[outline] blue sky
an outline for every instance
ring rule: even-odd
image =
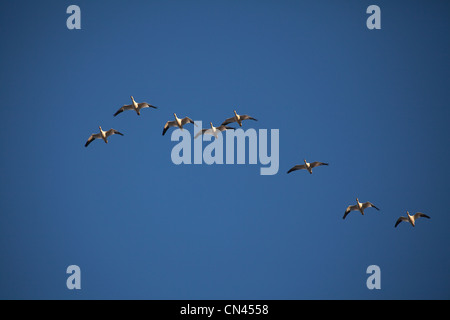
[[[446,202],[450,185],[449,162],[450,79],[449,4],[443,1],[228,1],[47,1],[45,5],[31,1],[2,2],[0,6],[0,90],[1,98],[0,155],[0,299],[450,299],[449,213]],[[260,176],[260,165],[173,165],[171,131],[161,137],[164,124],[176,115],[218,124],[232,115],[233,110],[259,119],[244,123],[244,128],[280,129],[280,170],[276,176]],[[139,117],[131,111],[112,117],[117,108],[130,103],[130,95],[158,106],[157,110],[144,109]],[[100,126],[121,131],[126,135],[110,137],[108,145],[96,140],[86,149],[83,144]],[[354,212],[342,221],[343,212],[357,198],[372,202],[382,210],[367,209],[364,216]],[[81,291],[66,289],[66,268],[73,263],[81,268]],[[81,7],[81,30],[66,29],[66,8],[73,3]],[[366,29],[366,8],[373,3],[381,8],[381,30]],[[315,168],[313,176],[302,170],[287,175],[285,171],[304,160],[330,162],[328,167]],[[414,228],[405,222],[394,228],[395,220],[406,211],[427,213],[432,219],[420,219]],[[374,264],[381,268],[381,290],[368,290],[366,268]]]

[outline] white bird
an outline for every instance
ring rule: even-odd
[[[405,217],[401,216],[397,221],[395,225],[396,228],[397,226],[397,225],[403,221],[405,221],[410,222],[413,227],[415,227],[415,220],[416,220],[420,217],[422,217],[430,219],[430,217],[423,213],[419,212],[411,216],[407,210],[407,217]]]
[[[174,113],[175,120],[173,121],[167,121],[165,125],[163,130],[162,135],[164,135],[168,129],[168,128],[173,127],[178,127],[183,130],[183,126],[187,123],[191,123],[197,126],[197,124],[195,124],[193,120],[188,117],[186,117],[182,119],[178,118],[176,114]]]
[[[364,214],[364,209],[371,207],[376,208],[374,209],[380,210],[380,209],[376,207],[376,206],[369,202],[361,203],[359,201],[357,197],[356,200],[357,204],[352,206],[353,205],[348,206],[343,217],[344,220],[350,211],[360,211],[363,216]]]
[[[108,142],[107,138],[112,135],[114,134],[118,134],[123,136],[123,134],[118,131],[114,129],[111,129],[107,131],[103,131],[100,125],[99,127],[100,133],[94,134],[91,135],[88,139],[85,145],[86,148],[90,143],[96,139],[103,139],[105,143],[109,143]]]
[[[328,165],[328,163],[317,162],[309,163],[304,159],[304,165],[297,165],[291,168],[287,173],[289,173],[293,171],[305,169],[311,174],[312,174],[312,169],[316,167],[324,165]]]
[[[142,108],[146,108],[150,107],[156,109],[157,109],[157,107],[147,103],[146,102],[138,103],[134,100],[133,96],[131,96],[132,104],[123,106],[113,115],[116,116],[126,110],[135,110],[138,116],[139,114],[140,116],[140,111]]]
[[[211,121],[210,123],[211,129],[203,129],[200,131],[195,135],[194,139],[201,135],[205,134],[209,134],[213,135],[217,140],[218,137],[217,132],[220,131],[220,132],[231,129],[235,129],[235,128],[222,125],[218,127],[214,127]]]
[[[247,115],[239,115],[235,112],[237,111],[235,109],[234,112],[235,116],[227,119],[222,123],[222,125],[226,125],[233,122],[237,122],[242,128],[242,121],[245,120],[252,120],[256,121],[258,120],[254,118]]]

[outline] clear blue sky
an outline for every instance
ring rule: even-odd
[[[0,299],[45,299],[450,299],[449,209],[447,203],[450,184],[449,163],[450,78],[449,3],[445,1],[99,1],[7,1],[0,4],[0,93],[1,97],[0,156]],[[173,113],[216,124],[231,116],[234,109],[260,120],[244,122],[244,128],[280,129],[280,170],[275,176],[260,176],[260,165],[173,165],[169,154],[176,143],[170,140],[171,129],[165,136],[160,135],[166,121],[173,119]],[[117,108],[130,102],[130,95],[158,106],[159,110],[144,109],[139,117],[131,111],[112,117]],[[111,137],[108,144],[96,140],[86,149],[83,143],[101,125],[104,129],[115,128],[126,135]],[[354,212],[342,221],[343,212],[357,198],[372,202],[382,210],[367,209],[364,216]],[[81,291],[66,289],[66,267],[73,264],[81,266]],[[73,3],[81,6],[81,30],[66,29],[66,8]],[[381,30],[366,29],[366,8],[373,3],[381,6]],[[304,160],[330,162],[328,167],[315,168],[313,176],[302,170],[288,175],[285,171]],[[381,290],[366,289],[366,268],[373,264],[381,267]],[[406,211],[426,213],[432,218],[419,220],[414,228],[405,222],[394,228],[395,220]]]

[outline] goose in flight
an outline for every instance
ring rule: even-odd
[[[234,112],[235,116],[227,119],[222,123],[222,125],[226,125],[233,122],[237,122],[238,123],[241,128],[242,126],[242,121],[245,120],[252,120],[256,121],[258,120],[254,118],[247,115],[239,115],[235,112],[237,111],[235,109]]]
[[[410,222],[413,227],[415,227],[415,220],[416,220],[420,217],[422,217],[430,219],[431,218],[427,215],[423,213],[419,212],[411,216],[407,210],[407,217],[405,217],[401,216],[396,222],[395,227],[397,227],[400,222],[405,221]]]
[[[168,128],[173,127],[178,127],[183,130],[183,126],[187,123],[191,123],[197,126],[197,124],[195,124],[193,120],[188,117],[186,117],[182,119],[178,118],[176,114],[174,113],[175,120],[173,121],[167,121],[165,125],[163,130],[162,135],[164,135],[168,129]]]
[[[293,171],[305,169],[311,174],[312,174],[312,169],[316,167],[324,165],[328,165],[328,163],[316,162],[308,163],[304,158],[304,165],[297,165],[291,168],[287,173],[289,173]]]
[[[369,202],[361,203],[359,201],[357,197],[356,200],[357,204],[352,206],[353,205],[348,206],[343,217],[344,220],[350,211],[360,211],[363,216],[364,214],[364,210],[367,208],[372,207],[378,210],[380,210],[380,209],[376,207],[376,206]]]
[[[211,121],[210,123],[211,129],[203,129],[200,131],[195,135],[194,139],[201,135],[205,134],[209,134],[213,135],[217,140],[218,137],[217,132],[220,131],[220,132],[231,129],[235,129],[235,128],[222,125],[218,127],[214,127]]]
[[[113,115],[116,116],[126,110],[135,110],[138,116],[139,114],[140,116],[140,111],[142,108],[146,108],[150,107],[156,109],[157,109],[157,107],[147,103],[146,102],[138,103],[134,100],[133,96],[131,96],[132,104],[123,106]]]
[[[118,134],[123,136],[123,134],[118,131],[114,129],[111,129],[107,131],[103,131],[100,125],[99,127],[100,133],[94,134],[91,135],[88,139],[85,145],[86,148],[90,143],[96,139],[103,139],[105,143],[109,143],[108,142],[107,138],[112,135],[114,134]]]

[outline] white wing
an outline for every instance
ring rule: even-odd
[[[188,117],[186,117],[182,119],[181,122],[182,126],[186,124],[187,123],[191,123],[195,125],[196,126],[197,126],[194,122],[193,120]]]
[[[163,131],[162,135],[164,135],[168,129],[168,128],[172,127],[177,126],[176,122],[174,121],[167,121],[163,129]]]
[[[351,205],[349,206],[348,206],[343,217],[343,219],[345,219],[349,212],[359,210],[358,206],[356,205]]]
[[[87,147],[90,143],[96,139],[100,139],[101,138],[101,134],[99,133],[95,134],[93,134],[90,136],[85,144],[85,147]]]
[[[157,107],[152,105],[145,102],[141,103],[138,103],[138,108],[139,110],[143,108],[151,108],[149,107],[156,109],[157,109]]]
[[[431,218],[427,215],[423,213],[419,212],[418,211],[415,215],[414,213],[414,218],[415,220],[420,217],[422,217],[430,219]]]
[[[114,129],[111,129],[106,132],[106,137],[108,137],[114,134],[118,134],[123,136],[123,134],[118,131]]]
[[[133,105],[125,105],[123,106],[117,110],[115,114],[113,115],[116,116],[122,112],[126,110],[132,110],[134,109]]]
[[[375,209],[379,210],[380,209],[376,207],[376,206],[369,202],[365,202],[362,206],[363,210],[364,209],[371,207],[375,208]]]
[[[405,221],[409,222],[409,219],[405,217],[400,217],[396,222],[395,227],[397,227],[399,223],[403,222],[401,221]]]
[[[304,165],[297,165],[293,167],[286,173],[289,173],[293,171],[299,170],[306,169],[306,166]]]
[[[236,122],[236,118],[234,117],[232,117],[227,119],[221,124],[223,125],[230,124],[228,123]]]

